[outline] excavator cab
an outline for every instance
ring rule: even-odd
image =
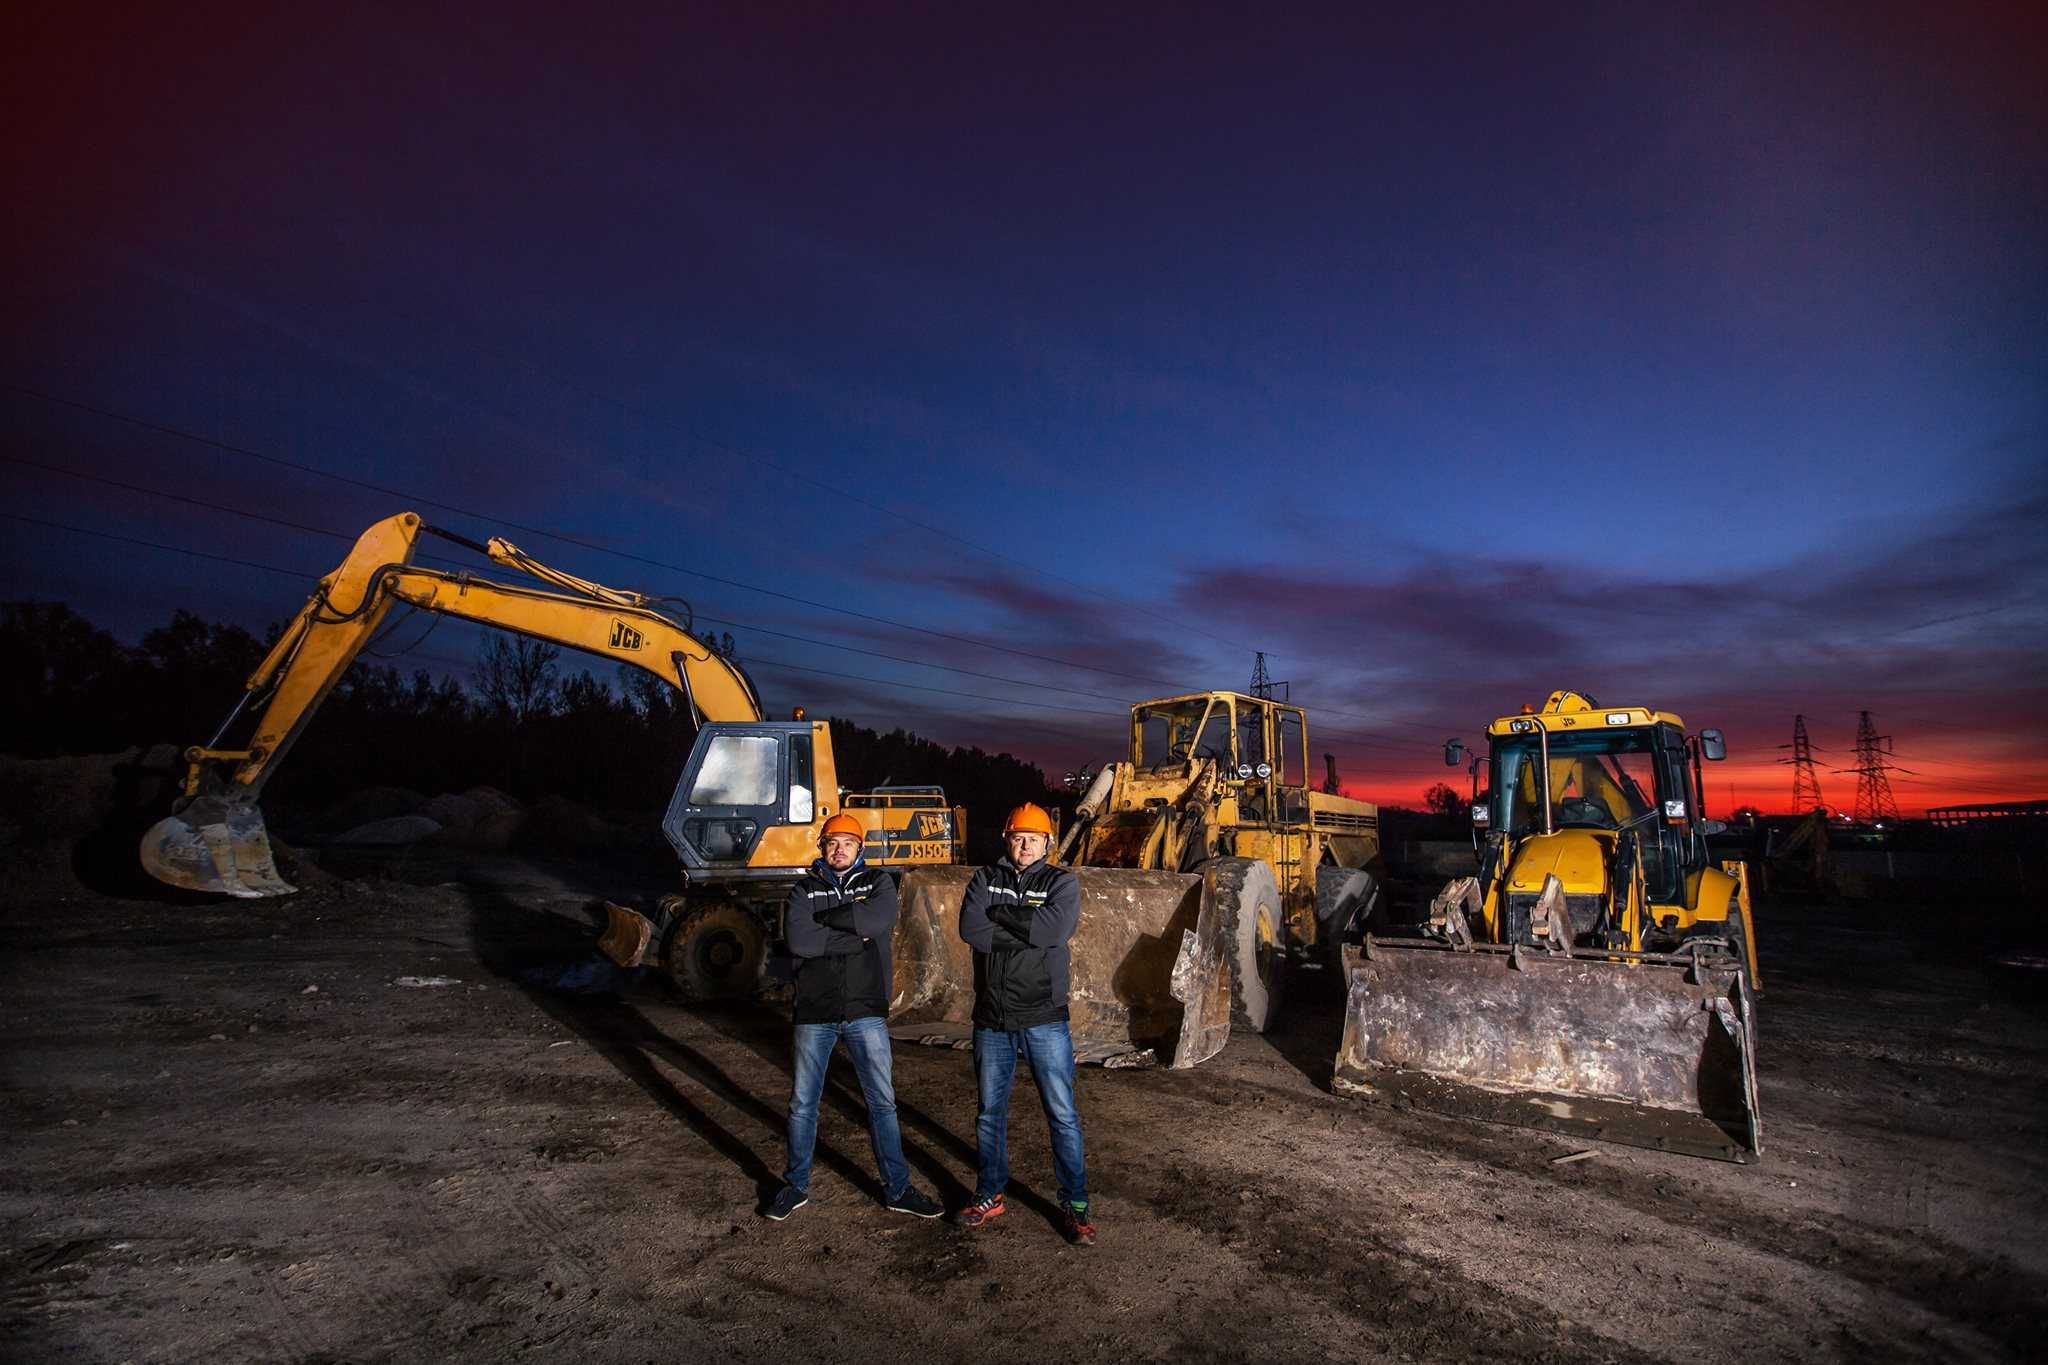
[[[683,864],[688,869],[746,867],[759,850],[770,865],[785,868],[807,865],[816,850],[807,845],[818,805],[813,725],[806,722],[762,722],[747,724],[715,724],[703,726],[676,787],[661,828]],[[795,829],[804,848],[791,847],[787,831]]]
[[[663,820],[663,832],[692,877],[712,872],[743,877],[752,869],[787,880],[815,858],[818,822],[842,809],[866,827],[865,859],[872,865],[907,867],[955,863],[961,820],[938,786],[888,787],[848,794],[839,791],[828,726],[824,721],[709,723],[701,729]]]

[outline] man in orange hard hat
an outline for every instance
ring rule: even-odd
[[[781,1188],[762,1212],[771,1220],[782,1221],[807,1202],[819,1107],[831,1053],[842,1040],[852,1060],[865,1102],[871,1141],[881,1180],[885,1208],[926,1219],[940,1215],[942,1206],[912,1185],[903,1153],[893,1089],[891,1043],[885,1024],[891,989],[891,935],[898,911],[897,887],[887,872],[866,866],[863,854],[866,832],[859,821],[841,811],[823,822],[819,857],[791,891],[785,905],[785,936],[796,963],[794,1007],[794,1077],[787,1124],[788,1161]]]
[[[1079,886],[1073,874],[1048,861],[1053,825],[1046,810],[1028,802],[1012,811],[1005,825],[1006,856],[976,872],[965,890],[960,915],[960,935],[974,950],[976,995],[973,1015],[978,1094],[976,1191],[958,1221],[968,1228],[982,1228],[1005,1212],[1004,1191],[1010,1177],[1006,1151],[1008,1105],[1020,1056],[1034,1075],[1050,1131],[1058,1189],[1058,1227],[1075,1245],[1092,1245],[1096,1231],[1090,1216],[1081,1128],[1075,1094],[1075,1068],[1068,1007],[1070,956],[1068,944],[1079,918]]]

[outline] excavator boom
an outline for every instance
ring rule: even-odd
[[[184,796],[174,813],[144,834],[141,861],[156,879],[181,888],[254,898],[289,894],[294,888],[279,875],[256,800],[269,776],[393,607],[401,605],[487,624],[643,669],[684,692],[697,716],[708,721],[760,721],[764,713],[751,683],[737,665],[634,593],[604,587],[541,565],[501,538],[482,544],[425,525],[415,512],[387,518],[365,530],[341,565],[327,575],[251,676],[242,697],[210,744],[188,749]],[[549,585],[550,591],[411,563],[421,533],[440,535]],[[220,747],[227,734],[253,710],[253,732],[241,747]]]

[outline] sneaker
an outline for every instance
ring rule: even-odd
[[[792,1186],[784,1185],[770,1202],[764,1211],[764,1216],[773,1221],[780,1221],[785,1219],[808,1202],[807,1192],[798,1190]]]
[[[1085,1247],[1094,1245],[1096,1230],[1089,1218],[1089,1210],[1087,1204],[1067,1204],[1060,1208],[1057,1220],[1057,1226],[1063,1237],[1072,1244]]]
[[[885,1206],[889,1211],[907,1214],[921,1218],[936,1218],[944,1211],[939,1203],[913,1186],[906,1186],[903,1192],[894,1198],[885,1200]]]
[[[1006,1209],[1003,1195],[998,1193],[970,1204],[959,1212],[957,1220],[961,1226],[971,1229],[981,1228],[1005,1213]]]

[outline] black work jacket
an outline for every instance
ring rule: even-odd
[[[974,950],[975,989],[974,1024],[991,1029],[1014,1030],[1069,1019],[1070,955],[1068,944],[1079,920],[1079,887],[1073,873],[1043,859],[1019,870],[1007,856],[979,870],[968,883],[960,913],[960,935]]]
[[[896,884],[888,873],[857,863],[844,874],[836,874],[819,859],[789,893],[785,906],[785,937],[795,962],[794,1023],[834,1023],[887,1014],[891,995],[891,939],[899,908]]]

